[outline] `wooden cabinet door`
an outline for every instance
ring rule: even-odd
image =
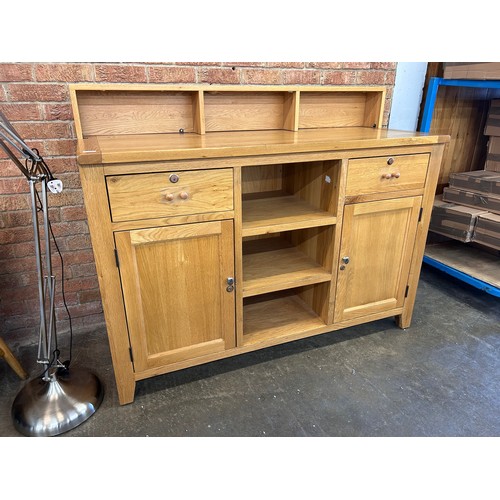
[[[335,322],[352,319],[375,313],[391,310],[403,306],[411,259],[414,246],[419,214],[422,198],[419,196],[346,205],[344,214],[340,253],[335,314]]]
[[[227,279],[234,276],[233,222],[228,220],[119,232],[115,233],[122,286],[135,371],[150,369],[227,349],[235,346],[235,330],[234,326],[235,302],[233,290],[227,291]]]

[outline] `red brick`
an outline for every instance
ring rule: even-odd
[[[0,63],[0,81],[5,82],[9,82],[32,81],[32,71],[33,65],[25,63]]]
[[[0,229],[0,245],[3,245],[13,243],[18,243],[27,242],[33,240],[33,229],[27,225],[23,227],[10,228],[4,229]]]
[[[64,261],[65,265],[71,266],[72,264],[94,262],[94,257],[92,249],[84,249],[86,250],[81,250],[70,252],[66,252],[64,255]]]
[[[46,162],[49,166],[49,167],[55,176],[57,172],[58,173],[67,172],[78,172],[78,166],[75,155],[71,155],[70,157],[62,158],[51,158],[46,160]]]
[[[113,65],[95,65],[95,80],[98,82],[146,82],[147,80],[146,70],[144,66],[118,65]]]
[[[0,275],[7,274],[13,274],[22,272],[31,269],[35,269],[35,261],[34,256],[30,255],[17,258],[6,259],[0,261]]]
[[[228,84],[236,84],[240,83],[240,70],[233,70],[229,68],[204,68],[199,70],[198,69],[199,77],[199,81],[203,83]]]
[[[74,250],[87,249],[91,248],[91,244],[90,235],[86,234],[77,234],[79,235],[68,236],[65,240],[65,248],[68,250]]]
[[[84,206],[72,206],[68,207],[61,207],[61,216],[62,220],[69,221],[87,220],[87,215]]]
[[[374,69],[378,69],[395,70],[397,65],[397,63],[393,62],[371,62],[370,67]]]
[[[304,68],[306,63],[302,62],[269,62],[265,65],[268,67],[279,68]]]
[[[78,293],[78,296],[80,303],[94,302],[102,300],[101,299],[100,291],[97,289],[93,290],[85,290],[81,292]]]
[[[71,107],[71,105],[66,103],[56,103],[52,104],[47,104],[43,105],[43,115],[45,120],[72,120],[74,119]]]
[[[45,142],[42,140],[38,140],[26,139],[25,141],[28,146],[32,149],[36,149],[40,155],[44,156],[47,155],[47,151]]]
[[[8,85],[8,91],[10,96],[10,100],[16,102],[35,102],[40,101],[44,102],[53,101],[67,101],[69,97],[67,86],[62,84],[30,84],[14,83]]]
[[[23,195],[17,194],[15,195],[6,195],[0,196],[0,211],[11,211],[31,209],[31,205],[29,199],[29,194]]]
[[[191,83],[196,82],[196,72],[194,68],[184,67],[170,67],[157,66],[148,68],[149,74],[149,81],[153,83]]]
[[[219,62],[176,62],[175,65],[182,66],[219,66],[222,64]]]
[[[96,270],[95,263],[93,262],[88,262],[90,263],[76,265],[72,267],[71,268],[73,277],[95,276],[96,274]]]
[[[37,81],[44,81],[46,82],[51,81],[68,82],[91,81],[93,80],[93,66],[89,64],[74,64],[59,63],[55,64],[39,64],[35,65],[35,77]]]
[[[356,71],[325,71],[323,78],[323,84],[328,85],[351,85],[355,83],[356,75]]]
[[[340,68],[345,69],[367,69],[371,68],[371,63],[369,62],[344,62],[340,63]]]
[[[344,63],[338,62],[308,62],[307,64],[306,62],[306,67],[322,69],[340,69],[342,68]]]
[[[9,120],[13,122],[20,120],[42,120],[42,114],[38,103],[7,103],[1,105],[1,110]],[[17,130],[17,126],[14,123],[14,125]]]
[[[4,289],[9,289],[29,286],[34,285],[38,283],[38,275],[35,268],[32,272],[26,272],[11,274],[4,275],[0,275],[0,286]]]
[[[74,139],[62,139],[60,140],[50,140],[46,141],[45,148],[47,156],[71,156],[75,154],[77,141]]]
[[[29,193],[29,183],[25,177],[10,177],[6,179],[0,179],[0,193],[3,194],[26,193]]]
[[[395,72],[386,72],[385,79],[385,84],[388,85],[393,85],[395,84],[395,80],[396,74]]]
[[[88,303],[71,305],[70,312],[72,319],[85,316],[97,314],[102,312],[102,306],[101,302],[90,302]],[[67,318],[67,312],[62,308],[56,311],[56,320],[63,320]]]
[[[266,63],[264,62],[223,62],[222,61],[221,66],[226,66],[238,68],[245,67],[266,67]]]
[[[0,228],[9,228],[27,226],[29,225],[31,228],[32,222],[32,212],[27,210],[25,211],[7,212],[2,214],[2,216],[0,219]],[[27,183],[26,179],[25,181],[26,185]],[[51,217],[51,222],[53,219]]]
[[[1,85],[0,86],[0,102],[4,102],[7,101],[7,98],[5,89],[3,84]]]
[[[376,70],[370,70],[366,71],[358,71],[356,76],[357,80],[357,83],[362,84],[371,84],[382,85],[385,83],[385,79],[386,71]]]
[[[65,281],[65,291],[70,292],[77,292],[82,290],[97,289],[98,285],[97,276],[93,276],[89,277],[69,279]]]
[[[283,73],[281,70],[277,70],[253,69],[242,69],[242,82],[249,84],[268,84],[272,85],[277,84],[283,84]]]
[[[284,84],[297,84],[301,85],[314,84],[320,84],[320,72],[315,70],[291,70],[284,72]]]
[[[19,134],[25,139],[44,139],[65,138],[69,138],[70,131],[68,123],[50,122],[31,122],[29,123],[18,123],[14,125]]]
[[[51,223],[54,235],[57,238],[65,236],[88,234],[88,227],[86,221],[73,221],[69,222],[63,221],[64,222]]]

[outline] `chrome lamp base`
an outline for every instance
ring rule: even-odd
[[[28,436],[55,436],[66,432],[76,427],[92,416],[99,407],[102,401],[104,393],[101,383],[95,375],[86,370],[75,368],[59,368],[46,377],[34,379],[27,383],[16,397],[12,405],[11,414],[14,426],[21,434]]]

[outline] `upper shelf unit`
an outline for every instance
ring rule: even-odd
[[[376,86],[238,86],[190,85],[77,84],[69,86],[75,119],[77,138],[81,140],[92,137],[150,134],[170,134],[187,133],[202,134],[214,132],[273,130],[290,130],[343,127],[368,127],[381,128],[385,101],[385,88]]]

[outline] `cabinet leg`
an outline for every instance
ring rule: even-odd
[[[402,314],[395,316],[395,320],[398,327],[402,329],[406,329],[410,327],[411,323],[411,314],[407,315],[403,312]]]
[[[118,394],[120,405],[125,405],[133,402],[135,394],[135,386],[136,384],[134,379],[124,382],[116,381]]]

